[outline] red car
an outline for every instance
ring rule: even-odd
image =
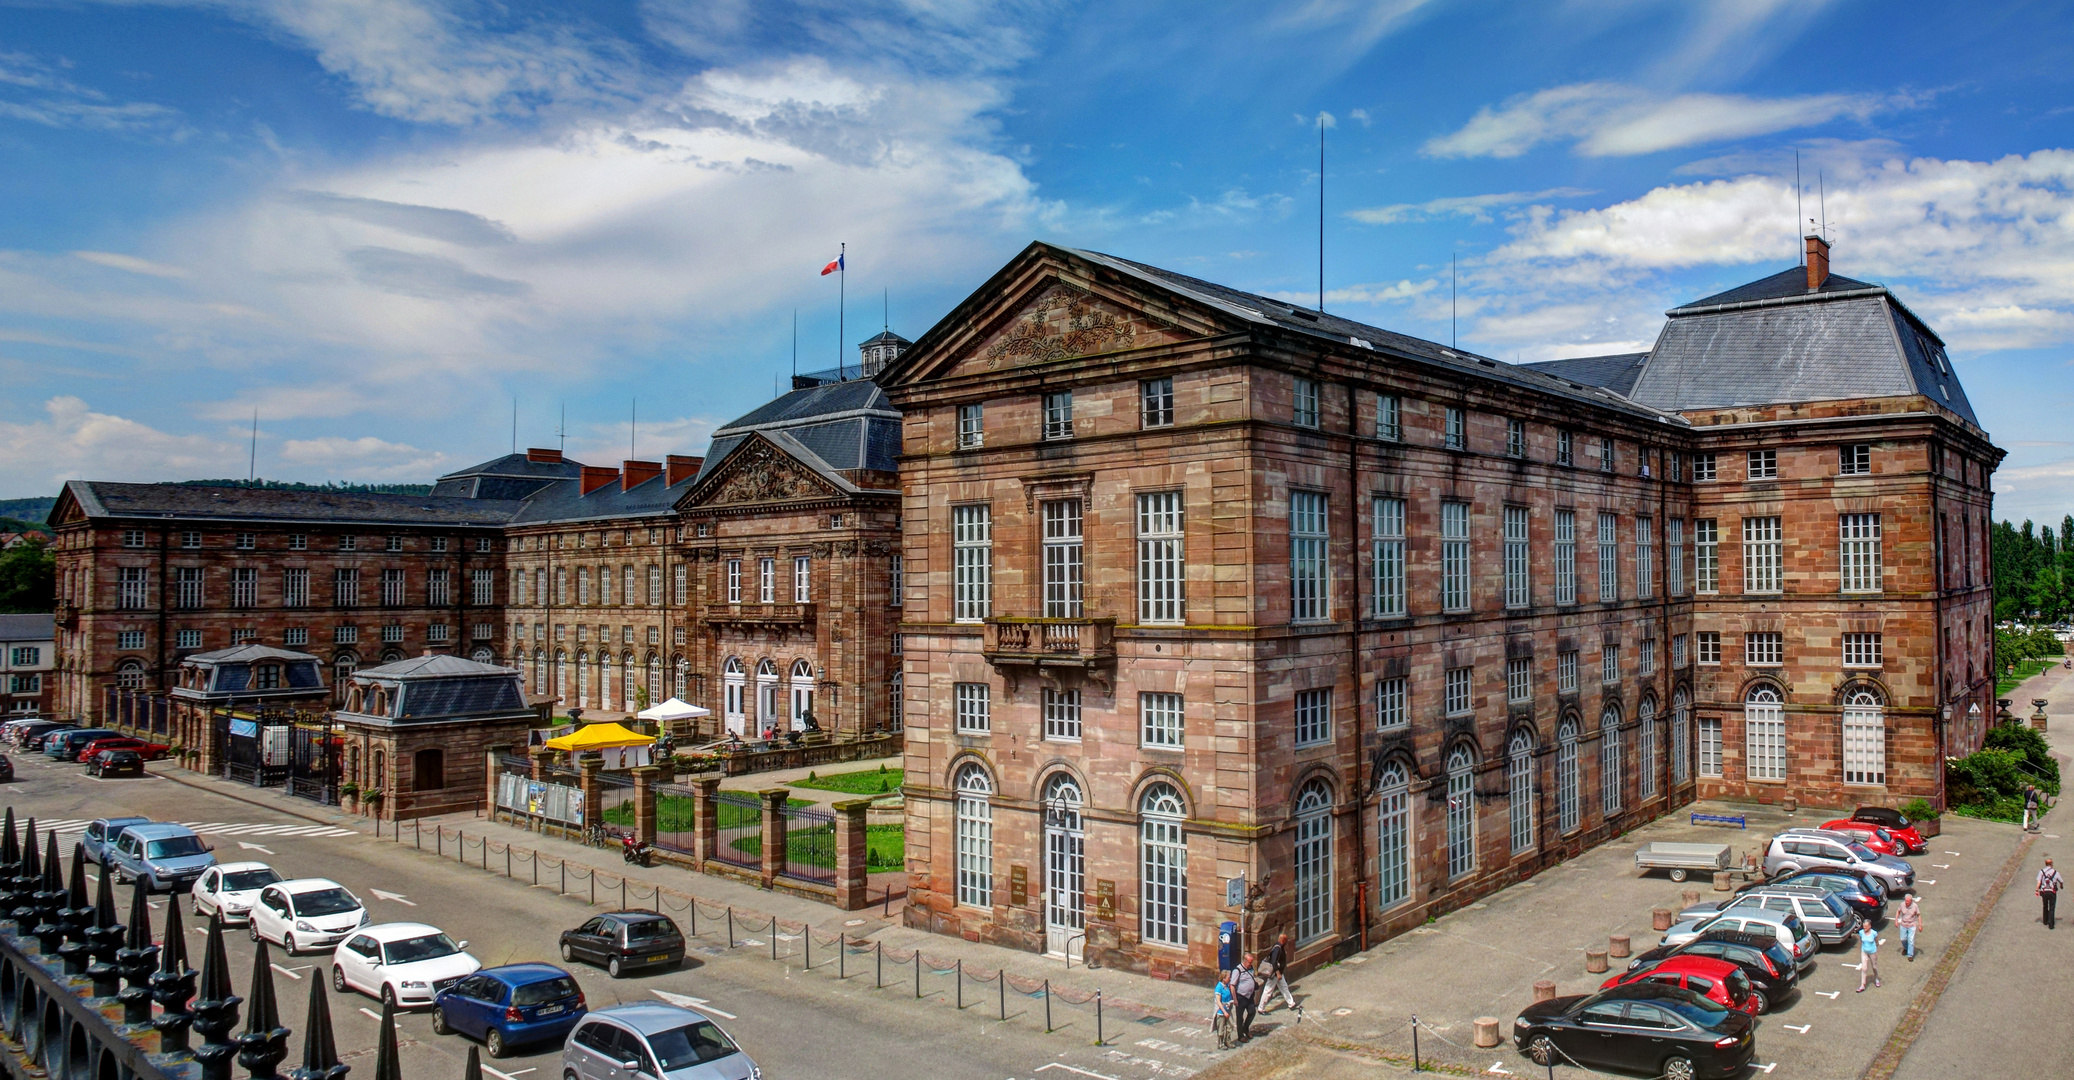
[[[1857,837],[1859,843],[1881,855],[1896,856],[1907,854],[1905,842],[1896,837],[1884,827],[1865,822],[1846,819],[1839,819],[1822,824],[1821,829],[1846,833]]]
[[[106,750],[135,750],[144,760],[161,760],[168,756],[170,749],[168,745],[150,743],[131,737],[114,736],[95,740],[84,745],[74,760],[80,762],[91,762],[99,752]]]
[[[1887,807],[1860,806],[1851,814],[1851,820],[1874,825],[1885,829],[1898,840],[1906,843],[1911,850],[1906,853],[1918,855],[1928,853],[1927,839],[1908,819],[1897,811]]]
[[[1736,965],[1724,960],[1701,956],[1673,955],[1658,963],[1615,975],[1602,984],[1601,990],[1645,980],[1659,982],[1693,991],[1725,1007],[1753,1014],[1759,1009],[1747,975]]]

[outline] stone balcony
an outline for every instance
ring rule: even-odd
[[[1115,618],[1069,618],[991,617],[984,621],[983,655],[992,665],[1010,675],[1017,668],[1071,668],[1099,676],[1115,666],[1117,658],[1114,639]]]
[[[807,629],[814,626],[816,617],[816,605],[812,603],[746,603],[740,604],[712,603],[705,606],[705,620],[709,625],[752,628]]]

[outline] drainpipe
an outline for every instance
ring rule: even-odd
[[[1947,546],[1941,497],[1941,470],[1932,470],[1930,477],[1932,508],[1931,520],[1934,538],[1935,573],[1933,599],[1934,636],[1936,663],[1936,701],[1931,720],[1934,731],[1935,760],[1932,764],[1935,771],[1939,811],[1946,809],[1945,766],[1948,721],[1946,717],[1950,701],[1947,673],[1945,606],[1944,600],[1948,581]],[[1933,456],[1942,459],[1942,447],[1933,441],[1931,445],[1938,452]],[[1992,660],[1989,665],[1992,676]]]
[[[1369,900],[1364,821],[1368,790],[1362,745],[1360,624],[1362,619],[1360,565],[1360,501],[1358,456],[1359,422],[1358,390],[1348,383],[1347,466],[1350,496],[1348,502],[1350,517],[1348,575],[1353,594],[1348,623],[1349,657],[1353,675],[1354,807],[1354,836],[1356,843],[1356,894],[1360,949],[1365,952],[1369,946]]]

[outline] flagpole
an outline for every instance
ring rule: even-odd
[[[838,270],[839,282],[839,323],[838,346],[838,382],[844,378],[844,345],[846,338],[845,321],[846,299],[846,242],[839,246]]]

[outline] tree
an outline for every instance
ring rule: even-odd
[[[0,553],[0,613],[47,613],[54,610],[55,596],[55,560],[42,539],[33,539]]]

